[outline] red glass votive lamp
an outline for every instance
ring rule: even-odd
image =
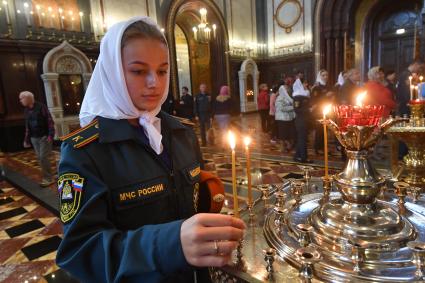
[[[383,115],[384,109],[384,105],[371,105],[361,106],[343,105],[333,107],[337,119],[337,123],[341,131],[346,131],[348,126],[377,126],[379,122]]]

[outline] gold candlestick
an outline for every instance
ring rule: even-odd
[[[252,194],[251,173],[251,167],[250,154],[249,145],[251,142],[251,138],[249,137],[245,137],[244,140],[246,152],[247,168],[247,177],[248,195],[248,207],[252,207],[253,203]]]
[[[328,147],[327,132],[327,128],[326,123],[323,123],[324,133],[324,154],[325,172],[325,178],[328,178]],[[325,106],[323,110],[323,118],[324,122],[326,120],[326,116],[329,112],[331,108],[331,106],[333,105],[329,104]]]
[[[238,201],[236,183],[236,164],[235,149],[236,141],[233,132],[229,131],[228,136],[229,140],[229,144],[231,148],[232,166],[232,179],[233,199],[234,204],[233,202],[234,213],[235,217],[239,218],[239,214]]]

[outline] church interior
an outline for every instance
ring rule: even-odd
[[[221,213],[239,216],[247,225],[244,237],[234,252],[233,262],[223,267],[211,267],[208,271],[213,282],[425,282],[425,148],[422,136],[425,131],[425,81],[425,1],[415,0],[134,0],[1,0],[0,8],[0,282],[80,282],[55,263],[57,250],[64,236],[58,199],[57,171],[61,156],[62,139],[80,128],[79,114],[85,93],[98,60],[102,38],[115,23],[137,16],[150,17],[161,29],[169,48],[169,92],[161,109],[178,118],[195,132],[200,145],[204,170],[216,175],[224,185]],[[34,148],[26,146],[26,117],[20,93],[30,91],[36,101],[47,107],[55,132],[48,161],[53,177],[46,184],[43,170]],[[213,105],[225,95],[231,103],[227,108],[211,107],[211,122],[194,118],[193,105],[205,91]],[[291,102],[289,110],[282,110],[280,97],[287,97]],[[236,145],[232,144],[228,130],[236,136]]]

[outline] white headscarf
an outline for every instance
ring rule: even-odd
[[[277,97],[283,99],[287,101],[291,101],[292,102],[293,100],[289,95],[284,85],[281,85],[278,90],[279,96]]]
[[[323,80],[322,75],[323,72],[327,72],[325,71],[321,70],[323,71],[319,71],[316,78],[316,83],[317,83],[323,86],[326,86],[326,82]]]
[[[304,96],[309,97],[310,95],[310,94],[309,90],[304,89],[304,87],[300,79],[298,78],[297,78],[293,86],[293,96]]]
[[[345,80],[343,74],[343,72],[340,72],[338,76],[337,83],[338,85],[342,86],[344,84]]]
[[[79,117],[80,123],[82,127],[88,124],[97,116],[103,117],[116,120],[138,118],[139,122],[147,136],[152,149],[159,155],[162,151],[162,139],[160,121],[156,116],[161,110],[161,105],[167,98],[169,82],[168,76],[161,102],[153,111],[142,111],[136,108],[132,102],[127,89],[122,65],[121,52],[121,41],[124,31],[132,24],[139,21],[149,24],[160,30],[154,21],[148,17],[135,17],[125,21],[114,24],[107,32],[101,41],[100,50],[100,54],[85,94]]]

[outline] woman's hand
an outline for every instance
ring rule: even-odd
[[[231,259],[231,253],[237,246],[239,241],[243,236],[244,230],[246,226],[242,220],[231,216],[218,214],[202,213],[195,215],[183,222],[180,234],[183,252],[188,263],[194,266],[201,267],[215,266],[218,267],[228,264]]]

